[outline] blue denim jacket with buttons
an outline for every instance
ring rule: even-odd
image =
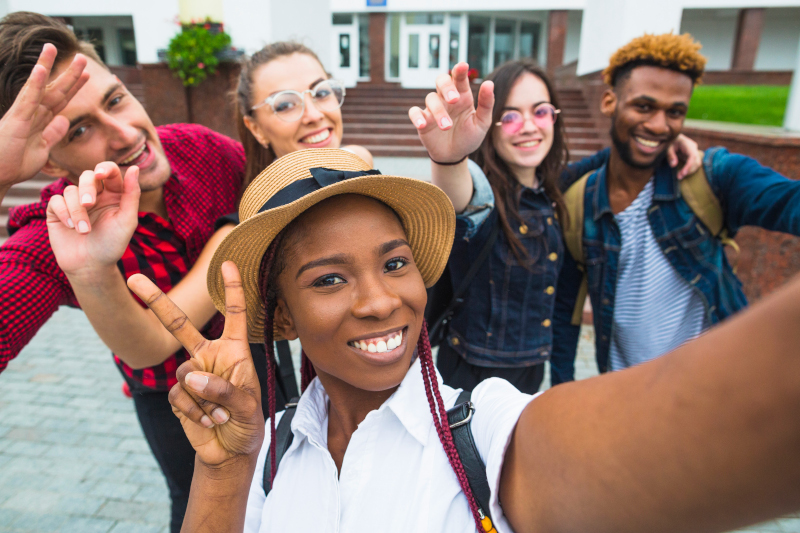
[[[707,323],[713,325],[745,307],[747,303],[741,284],[728,261],[720,241],[712,235],[681,196],[678,182],[671,168],[665,163],[655,170],[655,190],[648,217],[655,238],[669,262],[700,296],[704,304]],[[800,235],[800,181],[790,180],[753,159],[739,154],[731,154],[723,147],[706,150],[703,163],[708,181],[723,210],[725,224],[731,237],[744,225],[759,226],[766,229]],[[621,238],[609,201],[606,182],[607,165],[603,165],[587,179],[584,206],[584,262],[586,269],[596,337],[596,358],[601,373],[607,370],[612,327]],[[566,252],[559,278],[554,316],[554,347],[552,359],[552,384],[574,380],[574,363],[580,327],[570,324],[582,275],[570,254]]]
[[[510,247],[504,233],[500,231],[490,254],[476,275],[449,326],[448,344],[471,364],[486,367],[522,367],[542,363],[550,357],[552,342],[552,317],[557,277],[563,254],[561,232],[551,200],[541,187],[534,189],[524,187],[520,199],[519,212],[525,224],[509,220],[515,233],[527,251],[530,262],[529,269],[519,264]],[[493,225],[500,224],[492,190],[487,179],[479,166],[470,160],[469,165],[474,187],[474,194],[470,203],[463,213],[457,216],[455,240],[449,262],[453,291],[458,287],[490,236]],[[607,150],[572,166],[562,178],[564,182],[600,166],[607,158]]]

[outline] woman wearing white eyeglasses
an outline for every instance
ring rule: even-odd
[[[455,240],[449,263],[452,288],[456,293],[473,265],[479,266],[448,323],[439,351],[437,365],[445,383],[453,387],[469,390],[488,377],[503,377],[523,392],[534,394],[540,387],[544,374],[544,362],[549,359],[552,343],[552,318],[558,274],[564,249],[559,222],[566,216],[561,190],[586,172],[600,166],[608,158],[605,150],[566,169],[569,158],[561,113],[553,84],[532,59],[522,59],[499,66],[480,87],[476,109],[467,75],[468,65],[461,63],[437,80],[437,92],[427,95],[425,111],[415,106],[408,114],[432,160],[432,181],[450,197],[458,216]],[[680,151],[691,155],[680,173],[684,175],[700,166],[695,142],[679,137]],[[669,159],[678,164],[674,152]]]

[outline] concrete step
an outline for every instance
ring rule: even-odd
[[[38,193],[36,197],[18,196],[6,196],[0,205],[0,214],[7,214],[12,207],[16,207],[36,202],[39,200]]]
[[[342,144],[353,144],[365,146],[374,145],[403,146],[422,146],[417,133],[407,134],[379,133],[365,134],[353,134],[348,132],[343,137]]]
[[[381,145],[364,145],[364,147],[370,151],[373,156],[382,157],[427,157],[427,151],[421,145],[415,146],[403,146]]]

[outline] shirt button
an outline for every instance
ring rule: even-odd
[[[546,327],[550,327],[551,323],[551,320],[549,319],[545,319],[542,323],[543,326]]]
[[[459,345],[459,341],[458,338],[454,337],[452,337],[451,340],[451,344],[455,346]]]
[[[548,225],[552,225],[552,217],[547,217],[547,221]]]
[[[528,230],[528,229],[527,225],[524,224],[519,227],[519,230],[522,235],[523,235],[527,234]]]
[[[548,259],[553,262],[555,262],[556,261],[558,257],[557,253],[553,252],[549,254]]]
[[[604,305],[609,305],[610,303],[609,299],[607,298],[603,298],[602,303]]]
[[[550,295],[554,294],[555,290],[553,286],[550,286],[545,289],[546,294]]]

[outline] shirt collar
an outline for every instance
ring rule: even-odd
[[[679,194],[675,173],[665,159],[655,170],[654,189],[653,200],[665,201],[674,200],[678,198]],[[597,180],[593,195],[594,220],[598,221],[604,213],[613,214],[608,196],[607,179],[608,162],[597,170]]]
[[[411,366],[397,390],[377,411],[391,410],[411,436],[423,445],[427,445],[433,421],[422,376],[420,361],[418,357]],[[305,437],[323,448],[327,447],[328,396],[318,378],[315,378],[301,397],[291,427],[296,437]],[[445,405],[449,404],[448,400],[456,391],[444,385],[437,370],[436,377]]]

